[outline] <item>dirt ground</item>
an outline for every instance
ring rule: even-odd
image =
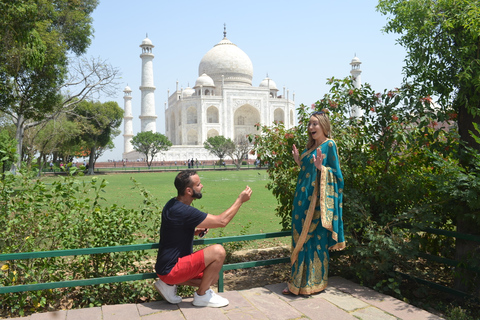
[[[285,282],[287,281],[290,270],[290,266],[286,263],[274,265],[242,269],[225,271],[224,278],[224,287],[225,291],[249,289],[256,287],[261,287],[270,284],[275,284]],[[232,263],[259,260],[264,260],[289,256],[290,252],[289,248],[285,247],[274,247],[276,248],[260,249],[254,249],[236,252],[233,256],[233,260]]]
[[[274,284],[286,282],[290,271],[288,263],[274,265],[225,271],[224,278],[224,291],[251,289],[257,287],[262,287],[269,284]],[[231,263],[271,259],[276,258],[287,257],[291,254],[289,248],[281,246],[263,249],[253,249],[235,252],[227,263]],[[61,310],[67,310],[79,307],[74,303],[82,293],[81,287],[77,287],[77,290],[64,295],[64,298],[49,305],[43,309],[38,309],[33,312],[41,312]],[[150,270],[155,261],[152,260],[145,263]],[[140,298],[139,302],[149,302],[151,297]],[[32,314],[27,311],[25,315]],[[3,315],[0,312],[0,319]]]

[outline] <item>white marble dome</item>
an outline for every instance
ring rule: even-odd
[[[267,87],[271,90],[276,90],[278,91],[276,84],[273,80],[267,77],[260,83],[259,87],[262,87],[267,88]]]
[[[151,40],[147,37],[148,38],[145,38],[142,42],[141,46],[145,45],[152,46],[153,46],[153,44]]]
[[[124,89],[124,92],[129,93],[127,92],[132,92],[131,88],[127,85]]]
[[[224,77],[224,81],[226,85],[246,86],[252,86],[253,70],[253,66],[251,61],[247,54],[226,38],[224,38],[204,55],[199,65],[198,74],[201,75],[205,73],[211,77],[217,86],[222,84],[222,74]]]
[[[359,58],[355,56],[352,60],[350,64],[352,65],[353,64],[360,64],[362,63]]]
[[[184,98],[185,97],[188,97],[192,96],[195,92],[196,91],[192,88],[188,87],[184,89],[182,94]]]
[[[215,87],[215,85],[213,79],[205,73],[204,73],[199,77],[197,79],[194,88],[197,88],[201,86],[206,87]]]

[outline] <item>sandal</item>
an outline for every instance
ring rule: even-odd
[[[283,288],[282,294],[287,295],[288,295],[292,294],[288,287],[288,285],[284,290]]]

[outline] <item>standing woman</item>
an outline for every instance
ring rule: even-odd
[[[325,111],[317,111],[311,115],[308,126],[308,143],[305,151],[300,155],[298,150],[294,144],[292,152],[295,161],[300,167],[294,199],[292,214],[292,242],[293,250],[291,258],[291,277],[283,294],[308,295],[320,292],[327,287],[328,279],[329,250],[340,250],[345,248],[342,214],[342,203],[344,182],[340,167],[336,143],[330,138],[330,121]]]

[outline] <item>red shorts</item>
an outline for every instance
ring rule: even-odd
[[[170,285],[173,285],[182,283],[192,279],[201,279],[203,276],[203,272],[205,268],[204,254],[203,250],[199,250],[190,255],[180,258],[176,264],[168,274],[164,275],[158,275],[159,278],[164,282]]]

